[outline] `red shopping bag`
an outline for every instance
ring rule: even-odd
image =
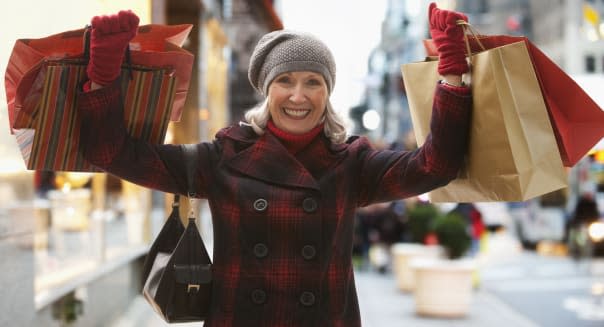
[[[55,34],[43,39],[18,40],[11,55],[5,77],[11,129],[16,138],[27,168],[33,170],[72,171],[99,171],[85,160],[79,148],[80,121],[75,102],[82,82],[86,80],[85,70],[87,63],[84,47],[85,29]],[[180,47],[191,29],[191,25],[147,25],[139,27],[138,34],[130,44],[128,62],[123,65],[120,80],[124,105],[124,122],[129,134],[133,137],[156,144],[163,143],[169,120],[179,120],[188,89],[193,60],[193,55]]]
[[[7,66],[5,77],[5,83],[11,132],[19,128],[33,128],[37,110],[44,87],[43,82],[45,78],[38,76],[49,62],[82,58],[84,51],[84,38],[85,28],[61,33],[38,39],[20,39],[16,41]],[[179,121],[188,90],[193,62],[193,55],[181,47],[193,26],[189,24],[175,25],[164,25],[150,24],[139,27],[137,36],[130,42],[130,57],[132,65],[152,68],[173,69],[176,80],[176,91],[170,117],[174,121]]]
[[[80,115],[76,105],[77,95],[77,85],[85,76],[85,63],[78,60],[71,62],[67,60],[60,60],[56,62],[49,62],[41,69],[46,70],[38,75],[44,78],[42,93],[32,128],[15,129],[15,135],[27,168],[31,170],[78,171],[94,172],[99,170],[86,161],[80,148],[79,138],[81,129]],[[132,137],[156,144],[162,144],[165,137],[175,93],[175,78],[172,70],[168,68],[151,69],[144,67],[134,66],[122,69],[120,78],[122,93],[130,96],[124,98],[124,110],[123,114],[124,124],[128,132]]]
[[[572,167],[604,137],[604,112],[588,94],[569,76],[526,37],[502,35],[478,35],[477,38],[487,50],[521,41],[526,44],[536,73],[554,131],[559,150],[564,166]],[[436,55],[437,51],[431,40],[425,40],[424,45],[429,55]],[[469,37],[470,44],[473,52],[482,50],[474,37]]]

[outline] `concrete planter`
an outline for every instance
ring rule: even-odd
[[[414,243],[398,243],[391,246],[392,262],[392,266],[398,289],[405,292],[412,292],[414,288],[414,273],[409,264],[412,259],[419,258],[438,258],[443,256],[444,254],[442,247],[435,245],[426,245]]]
[[[415,259],[409,264],[415,273],[415,287],[414,296],[416,313],[420,315],[447,318],[457,318],[466,316],[469,310],[472,298],[473,290],[473,274],[477,268],[475,261],[470,259],[460,259],[456,260],[440,259]]]

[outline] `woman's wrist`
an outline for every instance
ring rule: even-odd
[[[444,75],[442,81],[440,81],[444,84],[455,87],[461,87],[465,86],[465,85],[462,80],[462,76],[460,75]]]

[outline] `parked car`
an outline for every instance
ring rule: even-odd
[[[517,236],[525,249],[535,249],[539,242],[544,241],[564,242],[565,238],[565,223],[567,219],[567,215],[564,206],[542,206],[538,200],[534,199],[530,201],[509,203],[509,212],[513,220],[513,225]]]

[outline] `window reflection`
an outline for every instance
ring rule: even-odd
[[[63,294],[54,294],[69,287],[78,280],[91,278],[106,265],[113,265],[117,262],[128,261],[137,256],[144,254],[152,236],[150,231],[152,202],[151,191],[104,173],[35,172],[35,189],[36,197],[35,206],[36,216],[34,240],[36,302],[46,302]],[[163,202],[157,211],[163,212]],[[161,220],[162,214],[156,216]]]

